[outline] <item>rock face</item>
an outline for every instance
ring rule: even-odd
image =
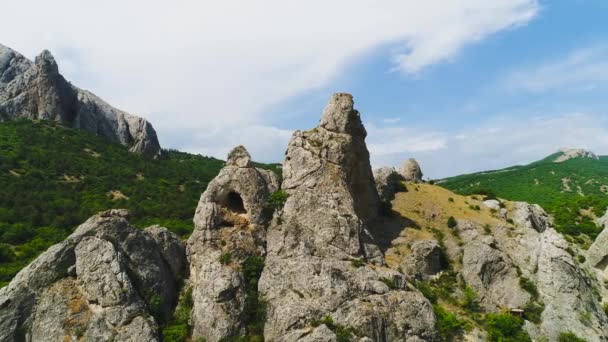
[[[598,274],[600,282],[608,282],[608,213],[598,220],[598,224],[601,224],[604,228],[602,232],[598,236],[587,252],[587,263],[594,268]],[[604,293],[605,301],[608,301],[608,290],[604,289]]]
[[[23,56],[7,47],[0,45],[0,121],[5,121],[19,119],[44,120],[55,121],[70,127],[82,129],[101,136],[110,141],[120,143],[129,147],[132,152],[155,156],[160,153],[160,146],[154,128],[144,119],[127,113],[111,106],[90,92],[78,88],[69,83],[59,72],[58,65],[49,51],[45,50],[32,63]]]
[[[553,342],[562,332],[571,331],[588,341],[604,341],[608,336],[608,317],[603,313],[597,294],[600,284],[588,275],[593,273],[577,262],[569,252],[570,248],[566,240],[551,227],[551,223],[545,212],[538,206],[516,201],[510,213],[513,225],[507,224],[496,226],[489,235],[482,227],[471,222],[459,221],[458,228],[459,234],[463,241],[463,268],[461,273],[466,283],[478,293],[482,306],[488,310],[493,311],[503,308],[523,308],[529,303],[543,303],[545,308],[541,316],[542,322],[537,325],[528,322],[526,327],[531,336],[536,339],[545,338]],[[525,283],[534,285],[536,294],[524,289]]]
[[[317,325],[312,323],[329,315],[337,326],[354,329],[353,333],[363,340],[386,341],[429,341],[435,339],[434,316],[431,305],[422,295],[406,282],[403,275],[392,270],[355,261],[364,260],[382,263],[382,255],[370,236],[367,224],[377,216],[379,201],[369,162],[369,155],[364,141],[366,134],[358,112],[353,108],[352,96],[348,94],[335,94],[325,109],[320,125],[312,130],[295,132],[289,144],[283,169],[285,177],[281,188],[290,194],[282,210],[276,213],[268,231],[266,264],[259,283],[260,292],[269,305],[264,338],[276,341],[336,341],[336,333],[326,324]]]
[[[404,179],[394,168],[388,167],[385,167],[374,170],[374,179],[377,191],[380,199],[383,203],[390,204],[390,201],[394,199],[395,193],[406,190],[404,185],[402,183]]]
[[[169,265],[183,265],[184,248],[177,237],[163,228],[157,227],[142,231],[130,225],[126,219],[128,213],[123,210],[112,210],[94,216],[81,225],[65,241],[50,248],[16,276],[10,284],[0,290],[0,341],[57,341],[72,340],[99,341],[158,341],[158,323],[153,317],[166,318],[176,300],[178,278],[182,277],[179,266],[175,268]]]
[[[194,218],[195,230],[188,241],[187,251],[190,264],[190,281],[194,303],[192,317],[193,337],[212,342],[245,334],[246,323],[243,312],[245,304],[247,280],[243,270],[243,264],[255,257],[262,258],[265,254],[265,227],[270,217],[266,205],[267,198],[279,188],[279,177],[270,171],[249,167],[250,156],[243,146],[238,146],[230,152],[226,165],[210,183],[200,199]]]
[[[407,182],[411,182],[418,183],[422,181],[423,174],[420,167],[418,163],[415,159],[411,158],[404,162],[400,170],[401,174]]]
[[[561,154],[553,161],[556,163],[564,162],[564,161],[575,158],[589,158],[597,160],[600,158],[592,152],[587,150],[581,149],[563,149],[559,151]]]
[[[443,253],[439,244],[436,240],[419,240],[412,243],[411,248],[411,254],[402,265],[405,274],[412,278],[420,280],[427,280],[431,277],[437,274],[445,268],[443,264]]]

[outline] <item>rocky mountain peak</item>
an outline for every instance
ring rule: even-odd
[[[590,151],[585,149],[566,148],[559,150],[560,154],[554,161],[555,163],[564,162],[564,161],[576,158],[588,158],[598,160],[599,158],[597,155]]]
[[[0,122],[19,119],[47,120],[57,122],[70,127],[82,129],[99,135],[109,141],[120,143],[129,147],[132,152],[153,156],[157,156],[161,150],[156,133],[151,124],[144,119],[130,114],[113,107],[98,97],[87,91],[78,88],[69,83],[59,72],[58,64],[52,54],[47,49],[38,55],[33,63],[23,56],[7,47],[0,45]]]
[[[42,74],[53,75],[58,75],[59,71],[57,63],[54,57],[49,50],[44,49],[35,59],[35,64],[40,70]]]
[[[324,110],[321,120],[320,126],[330,131],[338,133],[342,133],[364,137],[366,136],[366,132],[361,121],[360,115],[358,111],[354,109],[353,95],[346,93],[335,93],[331,98]]]

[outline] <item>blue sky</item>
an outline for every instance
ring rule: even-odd
[[[223,158],[232,145],[245,144],[257,160],[280,161],[292,131],[316,126],[325,103],[333,92],[352,92],[369,134],[368,141],[373,166],[397,166],[408,157],[418,158],[426,175],[435,178],[532,162],[563,147],[583,147],[600,154],[608,154],[608,10],[608,2],[600,0],[492,0],[414,1],[396,0],[374,3],[363,0],[310,1],[302,2],[277,0],[241,2],[184,1],[170,7],[159,1],[134,0],[127,3],[114,0],[87,6],[75,0],[60,0],[50,3],[12,2],[7,10],[16,15],[0,23],[0,41],[32,58],[45,47],[56,56],[62,72],[76,85],[91,90],[118,107],[152,120],[164,146]]]

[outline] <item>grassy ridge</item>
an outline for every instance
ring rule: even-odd
[[[45,122],[15,121],[0,124],[0,286],[6,284],[18,271],[49,246],[62,240],[78,225],[95,213],[112,208],[128,208],[132,215],[131,222],[142,227],[154,224],[160,224],[185,237],[193,230],[192,219],[198,199],[210,180],[215,176],[224,164],[222,160],[174,151],[166,151],[161,159],[155,160],[128,152],[127,148],[119,144],[111,144],[100,138],[83,131],[71,129]],[[264,166],[271,169],[277,166]]]
[[[457,193],[467,195],[481,193],[490,193],[502,198],[539,204],[554,217],[556,228],[560,231],[569,235],[586,234],[593,238],[602,230],[593,223],[593,217],[602,216],[608,206],[608,157],[602,157],[598,160],[587,158],[577,158],[558,163],[552,162],[560,154],[557,153],[537,162],[523,166],[518,166],[495,171],[477,173],[449,178],[438,182],[438,184]]]

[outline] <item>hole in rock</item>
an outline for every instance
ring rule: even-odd
[[[225,202],[225,207],[229,210],[235,213],[241,214],[245,214],[246,212],[243,201],[241,197],[238,193],[234,192],[230,192],[227,196]]]

